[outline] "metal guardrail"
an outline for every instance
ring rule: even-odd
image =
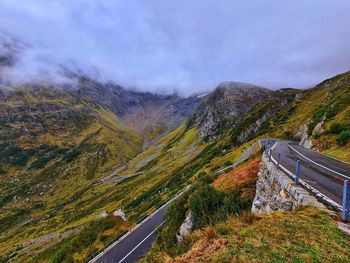
[[[350,187],[349,180],[345,178],[343,185],[343,194],[342,207],[335,202],[310,185],[304,181],[300,179],[300,170],[301,164],[299,160],[296,161],[296,167],[294,173],[283,167],[280,163],[281,158],[281,154],[279,152],[277,160],[272,156],[272,151],[278,142],[276,142],[271,148],[267,147],[264,153],[268,156],[269,160],[276,164],[277,168],[282,170],[288,174],[295,182],[295,183],[300,185],[313,193],[318,197],[321,197],[323,201],[330,205],[337,210],[342,212],[342,220],[346,222],[350,220]],[[314,163],[318,164],[317,163],[308,158],[306,158]],[[329,167],[328,170],[332,170]]]
[[[345,180],[350,180],[350,177],[347,176],[341,173],[329,168],[314,161],[303,154],[299,152],[299,151],[294,148],[288,143],[288,148],[291,149],[303,158],[307,160],[315,165],[335,174]]]

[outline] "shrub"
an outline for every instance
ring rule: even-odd
[[[238,191],[234,190],[233,191],[226,195],[223,201],[222,213],[221,215],[222,219],[226,219],[227,216],[233,214],[237,215],[241,214],[242,211],[250,206],[250,202],[242,200]]]
[[[211,185],[205,185],[196,190],[191,197],[189,203],[189,207],[193,214],[195,219],[195,228],[201,228],[209,224],[214,223],[217,213],[218,209],[222,206],[224,199],[224,194],[216,190]]]
[[[347,125],[339,123],[335,123],[331,125],[330,130],[332,134],[339,134],[344,131],[350,128]]]
[[[350,140],[350,130],[345,130],[347,131],[342,131],[336,138],[336,140],[339,145],[343,145],[347,144]]]
[[[319,139],[321,137],[322,133],[320,132],[315,132],[314,134],[314,138],[317,139]]]
[[[50,262],[51,263],[59,263],[61,262],[66,258],[68,250],[67,246],[65,246],[59,250],[53,257]]]
[[[176,235],[178,229],[181,225],[185,218],[186,213],[186,209],[185,204],[187,201],[189,193],[187,192],[180,197],[176,200],[168,207],[166,212],[167,224],[158,231],[157,238],[157,242],[163,250],[167,252],[169,255],[174,256],[178,254],[177,239]]]
[[[200,172],[198,175],[198,177],[196,181],[197,182],[200,184],[208,184],[213,182],[213,179],[205,172]]]
[[[224,162],[225,166],[230,166],[234,164],[230,161],[228,160]]]

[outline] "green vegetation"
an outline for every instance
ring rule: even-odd
[[[213,187],[209,185],[206,185],[201,187],[193,193],[189,201],[189,208],[192,212],[194,216],[195,220],[195,228],[202,228],[208,225],[214,224],[221,220],[226,219],[229,215],[236,214],[236,215],[240,214],[243,210],[248,208],[252,203],[244,201],[240,198],[239,192],[235,190],[227,194],[218,191]]]
[[[111,217],[106,217],[108,218],[104,218],[92,221],[85,226],[73,237],[64,240],[53,246],[46,251],[38,255],[34,260],[36,262],[45,260],[47,257],[51,258],[50,263],[70,262],[78,262],[82,261],[81,259],[88,257],[95,253],[99,247],[106,245],[114,239],[114,235],[117,235],[123,233],[122,223],[120,219]],[[110,233],[114,234],[112,237]]]
[[[346,145],[350,140],[350,130],[345,130],[347,131],[342,131],[336,138],[337,143],[341,145]]]
[[[313,207],[302,207],[290,213],[275,213],[268,215],[255,216],[249,213],[245,213],[238,217],[231,217],[226,220],[214,225],[193,232],[182,241],[182,251],[181,255],[173,258],[172,262],[178,263],[179,262],[349,262],[350,252],[349,248],[350,244],[350,239],[348,235],[339,229],[333,219],[325,212]],[[159,247],[155,247],[142,262],[164,262],[170,259],[170,255],[160,252]]]
[[[246,114],[243,118],[233,121],[228,117],[216,126],[216,140],[199,139],[198,128],[191,121],[159,138],[165,128],[163,124],[156,125],[141,136],[121,124],[117,116],[87,99],[64,92],[42,87],[35,91],[28,89],[20,90],[8,99],[0,98],[0,104],[6,114],[0,116],[0,190],[3,194],[0,198],[0,254],[4,256],[0,261],[11,255],[11,261],[56,262],[84,261],[91,255],[102,249],[119,235],[144,218],[186,186],[192,184],[191,189],[169,207],[167,214],[168,222],[158,231],[157,244],[148,257],[153,262],[157,262],[152,256],[190,256],[193,244],[210,240],[221,249],[206,259],[216,262],[265,260],[288,261],[288,255],[297,262],[323,260],[328,246],[324,246],[313,237],[320,234],[323,240],[329,239],[339,253],[348,241],[331,227],[331,220],[321,213],[319,221],[311,207],[294,213],[293,218],[297,222],[288,221],[288,226],[283,225],[284,215],[277,214],[270,217],[254,217],[247,212],[255,192],[255,185],[259,159],[250,160],[234,170],[219,176],[212,171],[234,164],[243,152],[261,137],[272,137],[293,138],[300,128],[307,124],[315,146],[318,150],[344,160],[350,160],[350,153],[348,149],[350,120],[349,94],[350,72],[331,79],[311,90],[301,91],[289,89],[279,91]],[[197,230],[178,244],[176,234],[190,209],[193,213]],[[315,231],[304,240],[316,246],[305,252],[294,242],[301,233],[296,222],[321,226],[321,233],[312,227],[306,226],[304,231]],[[123,209],[128,216],[128,222],[119,221],[114,218],[95,220],[103,210],[110,214],[117,209]],[[278,234],[275,239],[267,234],[267,230],[257,222],[272,224],[275,218],[278,225],[269,227]],[[112,182],[119,176],[126,176],[136,173],[143,173],[118,183]],[[286,226],[296,233],[293,240],[282,234]],[[154,141],[142,152],[142,136]],[[15,122],[7,117],[12,113],[22,117]],[[37,238],[55,235],[45,243]],[[258,239],[257,243],[245,236],[246,232]],[[209,102],[214,104],[220,94],[216,94]],[[39,240],[34,245],[27,245],[29,240]],[[268,236],[267,240],[259,235],[260,230]],[[78,231],[66,235],[72,228]],[[343,241],[334,244],[335,237]],[[331,259],[343,259],[332,254]],[[321,220],[327,223],[323,229]],[[113,171],[117,171],[115,176],[111,176]],[[60,232],[64,238],[58,238]]]

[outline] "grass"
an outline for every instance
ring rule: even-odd
[[[248,217],[244,215],[240,217],[233,217],[222,223],[217,224],[207,229],[196,231],[186,238],[190,248],[188,252],[174,259],[173,262],[350,262],[350,237],[338,229],[334,221],[328,214],[313,207],[305,207],[288,214],[278,213],[256,217]]]

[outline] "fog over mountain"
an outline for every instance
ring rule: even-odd
[[[79,69],[103,80],[111,80],[121,85],[147,91],[171,93],[175,91],[186,95],[214,88],[219,83],[225,80],[242,81],[273,88],[292,86],[302,88],[311,86],[320,80],[350,69],[350,35],[348,31],[350,20],[350,2],[345,0],[272,1],[231,1],[227,0],[163,1],[159,0],[141,1],[90,1],[82,0],[72,1],[44,0],[23,1],[1,0],[0,5],[0,29],[2,35],[14,37],[22,43],[20,48],[21,56],[16,65],[15,69],[7,72],[8,77],[15,76],[14,80],[24,80],[41,78],[60,80],[61,65],[71,69]]]

